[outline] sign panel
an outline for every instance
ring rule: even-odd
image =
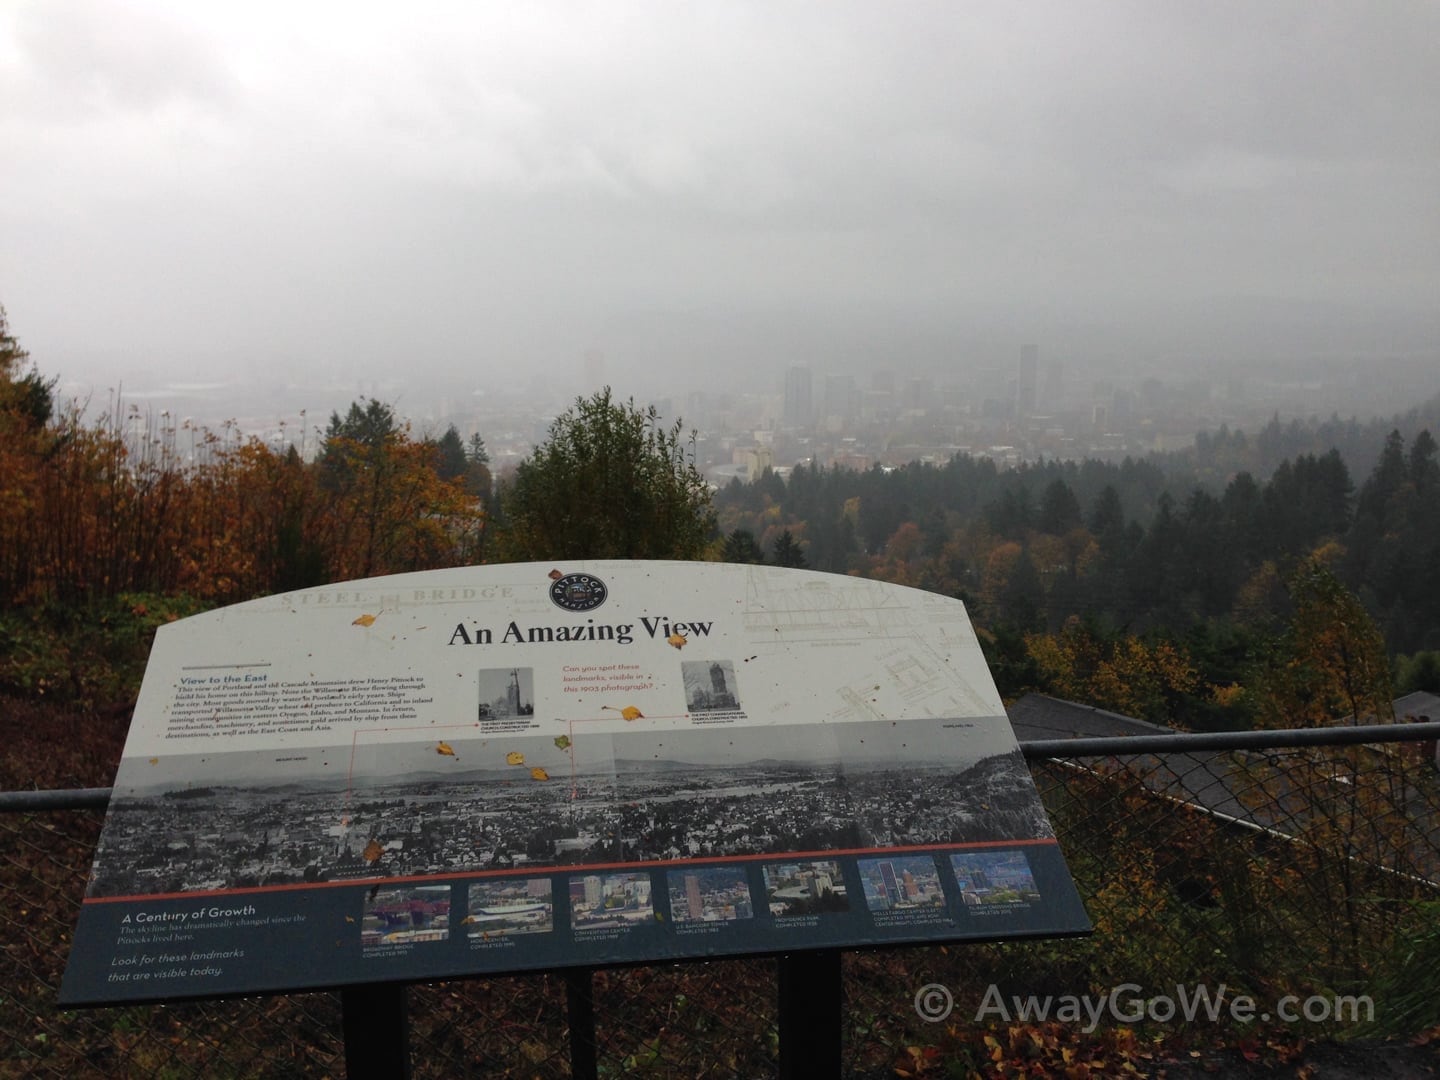
[[[158,632],[102,832],[60,998],[67,1005],[329,987],[371,982],[837,947],[1080,933],[1090,929],[961,602],[870,580],[766,567],[698,563],[594,562],[485,566],[379,578],[273,596],[182,620]]]

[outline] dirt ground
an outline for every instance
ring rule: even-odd
[[[1415,1080],[1440,1076],[1440,1042],[1427,1045],[1339,1043],[1330,1042],[1307,1045],[1299,1056],[1285,1064],[1247,1061],[1239,1050],[1206,1053],[1202,1058],[1156,1066],[1151,1075],[1169,1080],[1187,1080],[1204,1077],[1294,1077],[1298,1080]]]

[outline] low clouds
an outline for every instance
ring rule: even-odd
[[[986,323],[1027,341],[1044,318],[1163,330],[1163,314],[1214,297],[1429,310],[1440,275],[1440,82],[1433,59],[1440,9],[1426,4],[1235,3],[873,4],[256,5],[110,4],[28,3],[0,14],[0,134],[10,152],[0,183],[0,297],[31,351],[101,379],[117,335],[154,358],[237,366],[257,345],[298,363],[376,365],[406,348],[418,372],[496,353],[544,366],[597,346],[645,364],[664,356],[715,362],[714,328],[770,362],[834,347],[814,325],[835,317],[851,341],[880,340],[914,354],[875,361],[926,363],[949,323]],[[894,339],[895,325],[925,327],[908,345]]]

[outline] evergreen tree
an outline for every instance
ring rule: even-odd
[[[391,406],[371,397],[363,406],[359,401],[352,402],[345,416],[332,412],[317,458],[317,464],[322,485],[332,491],[341,490],[354,481],[360,469],[383,467],[386,449],[402,434],[401,426]]]
[[[1042,496],[1038,524],[1040,530],[1051,535],[1062,536],[1081,525],[1082,517],[1080,505],[1073,492],[1063,479],[1056,478],[1046,488]]]
[[[764,554],[752,533],[743,529],[735,529],[726,536],[722,550],[722,561],[729,563],[750,564],[760,564],[764,562]]]
[[[40,429],[49,421],[53,410],[53,393],[57,380],[43,378],[33,369],[20,374],[30,356],[10,331],[6,311],[0,305],[0,431],[8,423],[15,423],[22,429]]]
[[[452,422],[436,444],[438,458],[436,471],[443,480],[457,480],[465,477],[470,467],[464,444],[458,431]]]
[[[466,451],[467,460],[472,464],[488,465],[490,460],[489,455],[481,436],[478,432],[471,435]]]
[[[493,487],[493,476],[489,466],[490,458],[480,433],[473,433],[469,441],[466,451],[467,467],[465,475],[465,489],[471,494],[489,502]]]
[[[799,544],[789,529],[784,529],[776,539],[772,551],[772,561],[776,566],[794,568],[807,568],[808,564]]]

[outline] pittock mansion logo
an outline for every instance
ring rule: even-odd
[[[573,612],[586,612],[596,609],[604,603],[608,595],[607,586],[598,577],[580,572],[553,577],[549,592],[551,600],[562,609]]]

